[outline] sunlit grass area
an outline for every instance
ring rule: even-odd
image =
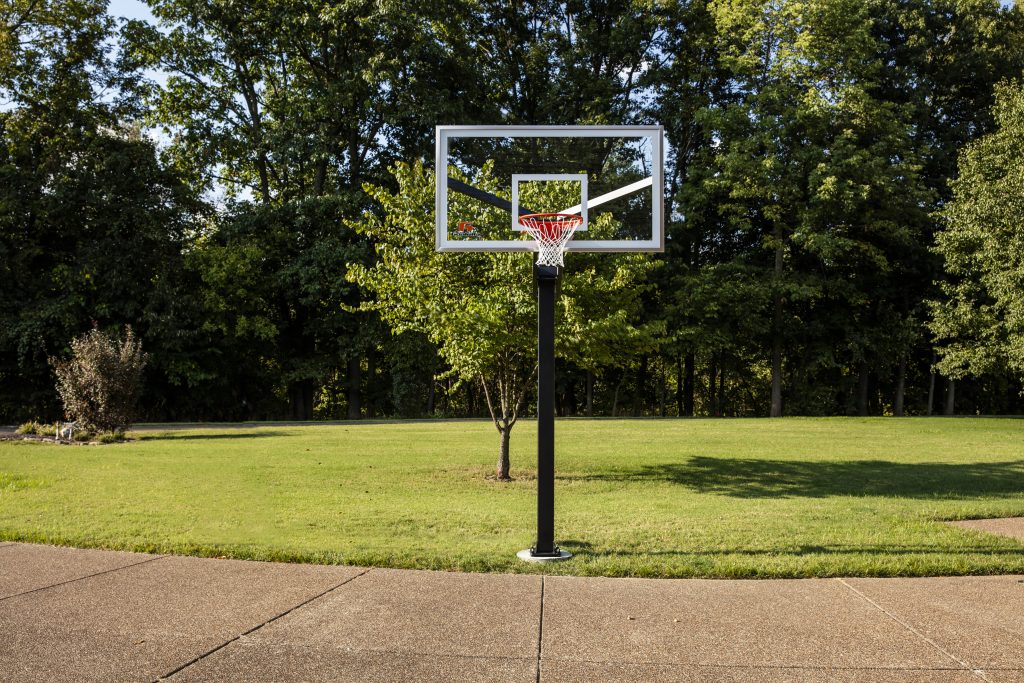
[[[211,429],[137,433],[135,442],[98,447],[0,441],[0,539],[183,554],[398,567],[623,576],[787,577],[921,575],[1024,572],[1024,543],[950,527],[941,520],[1024,515],[1024,421],[1011,419],[789,419],[775,420],[560,420],[557,424],[556,539],[576,555],[570,562],[540,568],[517,561],[515,552],[532,544],[535,520],[535,424],[523,421],[512,435],[513,483],[490,479],[498,446],[498,432],[486,421],[414,422]]]

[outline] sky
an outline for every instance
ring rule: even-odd
[[[110,0],[108,8],[109,14],[118,17],[124,17],[130,19],[138,19],[153,20],[153,16],[149,10],[148,6],[140,0]]]

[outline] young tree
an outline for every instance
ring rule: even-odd
[[[997,127],[994,132],[967,146],[960,157],[960,176],[953,184],[954,199],[941,214],[947,226],[936,235],[936,250],[944,259],[948,279],[941,284],[946,300],[932,302],[930,327],[935,336],[941,356],[938,367],[946,376],[956,379],[969,375],[1001,374],[1008,371],[1024,381],[1024,260],[1024,166],[1024,90],[1019,81],[998,86],[994,113]]]
[[[434,178],[422,163],[396,165],[397,192],[369,185],[366,190],[380,204],[380,213],[369,213],[354,227],[373,238],[379,261],[371,267],[350,266],[350,277],[374,296],[364,307],[378,312],[395,332],[421,331],[437,348],[459,381],[480,383],[500,441],[496,473],[501,481],[510,478],[509,437],[525,406],[534,379],[536,360],[536,314],[531,257],[520,253],[437,253],[434,248]],[[660,325],[636,323],[645,277],[655,262],[643,255],[572,254],[561,280],[557,312],[557,351],[560,357],[585,367],[654,347]],[[473,186],[499,193],[495,178],[473,178]],[[495,209],[492,216],[480,220],[507,221],[507,215]],[[590,225],[590,231],[612,230],[612,225]]]

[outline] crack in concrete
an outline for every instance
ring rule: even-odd
[[[246,631],[235,636],[184,664],[165,674],[158,677],[153,683],[157,683],[168,679],[246,636],[250,635],[273,622],[291,613],[332,592],[356,579],[369,573],[370,569],[366,569],[354,575],[318,594],[313,596]]]
[[[1,602],[14,598],[81,581],[98,576],[119,571],[166,558],[166,554],[138,562],[98,572],[84,576],[78,577],[61,582],[7,596],[0,597]]]
[[[836,580],[865,601],[933,647],[933,648],[958,664],[963,670],[968,671],[983,681],[992,681],[982,669],[977,669],[947,650],[905,621],[889,611],[841,578],[837,578]]]
[[[541,677],[543,634],[544,604],[545,578],[542,574],[541,579],[540,610],[538,630],[538,640],[536,660],[536,674],[535,683],[540,683]]]

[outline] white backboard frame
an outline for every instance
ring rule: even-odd
[[[449,145],[451,138],[472,137],[646,137],[650,141],[652,164],[650,182],[652,189],[652,222],[651,239],[642,240],[571,240],[567,250],[577,252],[663,252],[665,247],[664,216],[664,130],[661,126],[469,126],[445,125],[436,127],[435,152],[435,249],[441,252],[533,252],[536,248],[532,241],[520,240],[462,240],[448,238],[448,167]],[[572,213],[587,206],[588,201],[582,201],[580,206],[565,211]],[[628,187],[638,188],[647,184],[645,179]],[[550,180],[554,176],[541,176]]]

